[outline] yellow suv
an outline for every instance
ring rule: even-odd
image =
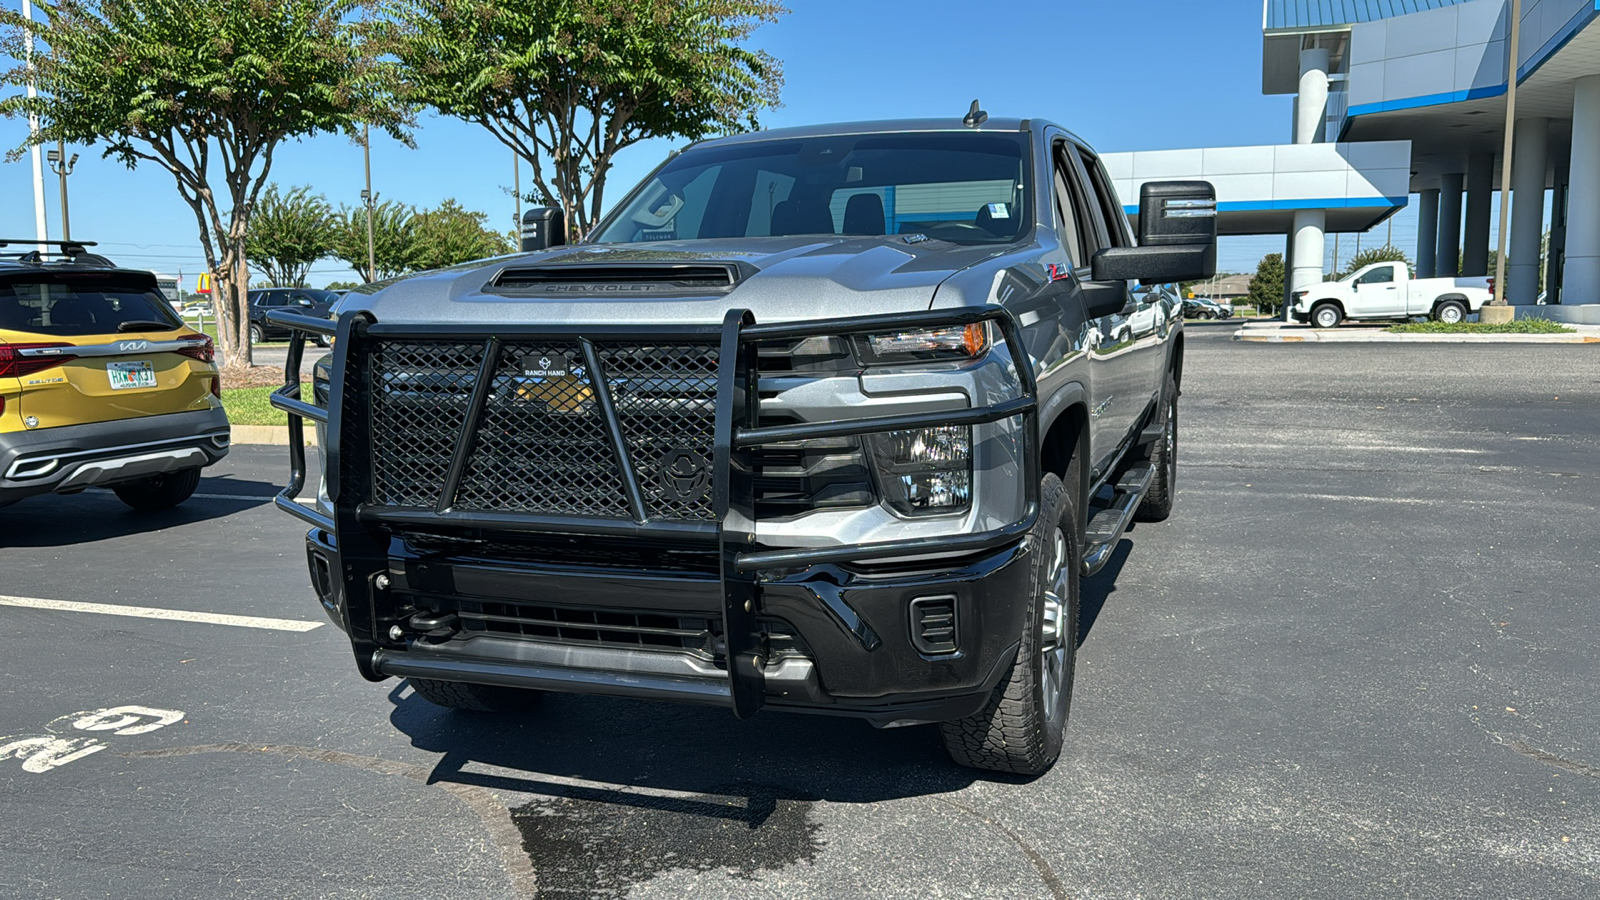
[[[91,486],[107,486],[136,511],[165,509],[185,501],[197,487],[201,469],[222,460],[230,445],[230,428],[220,400],[220,382],[211,338],[184,325],[163,296],[152,273],[119,268],[103,257],[86,252],[88,242],[60,243],[61,255],[0,253],[0,507],[32,495],[77,492]],[[0,240],[0,250],[10,244],[32,244],[36,241]]]

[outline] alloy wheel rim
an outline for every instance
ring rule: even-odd
[[[1331,327],[1334,323],[1334,317],[1331,311],[1325,311],[1319,315],[1318,320],[1319,324],[1325,327]]]
[[[1454,324],[1460,322],[1462,318],[1458,307],[1451,306],[1446,308],[1441,315],[1441,319],[1448,324]]]
[[[1065,533],[1059,527],[1054,530],[1049,563],[1051,579],[1044,593],[1044,605],[1040,644],[1043,680],[1043,709],[1046,719],[1053,719],[1061,700],[1061,695],[1066,675],[1067,660],[1066,656],[1067,640],[1074,638],[1064,632],[1068,628],[1067,603],[1070,593],[1070,564]]]

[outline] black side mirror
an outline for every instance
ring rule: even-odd
[[[1145,283],[1163,283],[1206,279],[1215,273],[1217,231],[1215,189],[1208,181],[1184,181],[1180,182],[1149,182],[1142,186],[1139,219],[1139,246],[1134,248],[1108,248],[1096,253],[1092,260],[1093,279],[1097,281],[1139,281]]]
[[[538,207],[525,212],[522,219],[520,239],[520,248],[522,252],[534,252],[567,244],[563,210],[558,207]]]

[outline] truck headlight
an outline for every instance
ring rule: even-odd
[[[937,426],[868,436],[867,443],[879,472],[885,500],[895,512],[907,516],[956,512],[970,507],[972,475],[971,456],[972,429],[968,426]]]
[[[858,340],[858,346],[865,363],[890,363],[972,359],[982,354],[989,347],[988,329],[985,323],[975,323],[964,326],[960,325],[872,334]]]

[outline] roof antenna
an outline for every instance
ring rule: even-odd
[[[983,124],[988,119],[988,114],[979,108],[979,101],[974,99],[968,112],[963,119],[964,126],[975,128]]]

